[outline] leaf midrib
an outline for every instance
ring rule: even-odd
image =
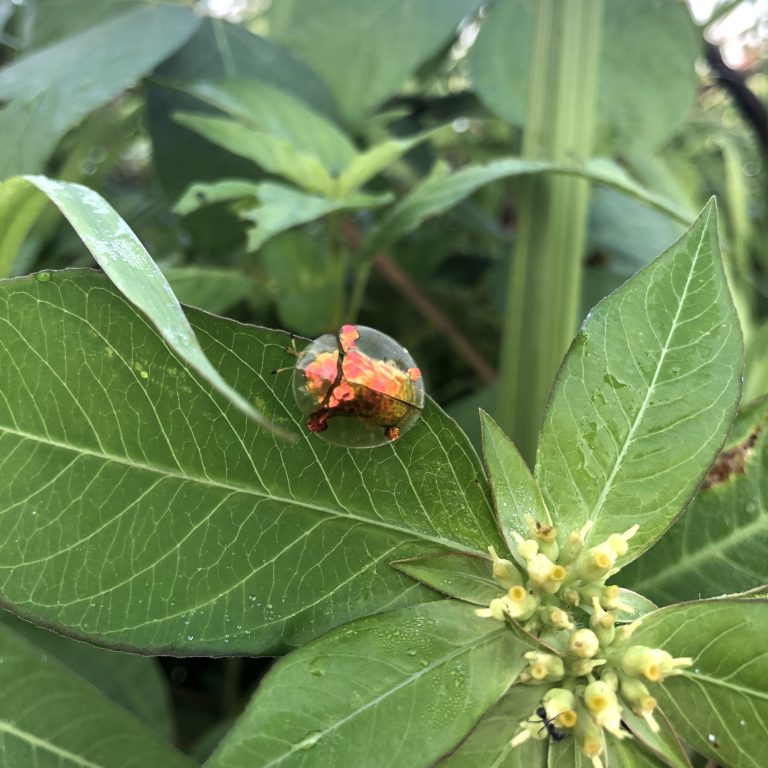
[[[344,519],[394,532],[411,539],[416,538],[454,550],[458,549],[467,552],[483,555],[486,554],[463,542],[455,541],[397,525],[383,520],[364,517],[345,510],[344,512],[305,501],[264,492],[251,487],[195,475],[190,475],[140,462],[119,455],[102,452],[70,444],[0,425],[0,433],[4,433],[82,455],[144,471],[164,477],[258,497],[290,506],[304,508],[336,518]]]
[[[614,486],[614,480],[621,467],[627,452],[633,442],[635,433],[648,406],[651,396],[655,389],[657,381],[668,352],[671,340],[678,326],[678,322],[701,251],[711,214],[711,209],[707,214],[707,219],[703,223],[700,238],[687,275],[686,282],[662,350],[652,379],[647,389],[646,394],[620,450],[610,474],[598,498],[588,519],[593,522],[599,517],[608,495]]]
[[[404,688],[416,682],[423,676],[463,655],[476,649],[508,631],[505,626],[489,633],[481,640],[462,646],[457,650],[442,656],[426,667],[421,668],[397,684],[389,688],[357,709],[323,729],[314,732],[318,734],[316,743],[320,742],[326,735],[338,729],[348,722],[352,720]],[[281,763],[297,751],[304,748],[299,745],[292,745],[289,750],[270,762],[263,764],[260,768],[271,768]]]
[[[83,768],[109,768],[102,763],[94,763],[37,736],[26,731],[17,728],[6,720],[0,719],[0,733],[6,733],[12,736],[28,743],[34,748],[40,748],[63,759]]]

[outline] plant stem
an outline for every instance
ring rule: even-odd
[[[539,175],[524,179],[519,202],[517,235],[507,294],[501,354],[500,400],[498,410],[499,423],[511,436],[530,465],[534,460],[538,430],[551,383],[574,333],[578,319],[590,182],[582,179]],[[537,0],[523,154],[528,160],[583,161],[591,154],[603,0]]]

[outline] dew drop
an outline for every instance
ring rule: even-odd
[[[36,274],[36,280],[39,282],[47,282],[51,280],[51,272],[43,271]]]
[[[709,734],[707,737],[707,738],[710,743],[715,743],[716,741],[716,736],[713,734]]]
[[[410,656],[414,656],[417,654],[417,650],[413,648],[406,650],[406,654]]]
[[[192,641],[194,640],[194,636],[192,635],[187,635],[187,639],[188,641]]]

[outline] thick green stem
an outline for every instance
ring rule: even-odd
[[[499,420],[529,463],[533,463],[541,418],[552,381],[577,327],[590,184],[584,179],[538,175],[524,179],[519,200],[517,235],[507,295],[501,355]],[[523,155],[526,159],[572,161],[585,160],[591,154],[603,0],[537,0]]]

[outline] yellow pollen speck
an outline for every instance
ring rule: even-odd
[[[609,705],[609,701],[605,696],[599,695],[592,696],[586,703],[589,709],[596,713],[598,713],[606,709]]]
[[[601,568],[609,568],[612,564],[611,560],[607,553],[599,551],[594,554],[593,559],[593,563],[596,567]]]
[[[557,723],[558,725],[566,728],[570,728],[574,727],[578,719],[577,714],[574,710],[568,709],[559,713]]]
[[[548,675],[548,671],[545,665],[540,663],[537,663],[530,667],[530,671],[531,677],[537,680],[541,680],[545,679]]]

